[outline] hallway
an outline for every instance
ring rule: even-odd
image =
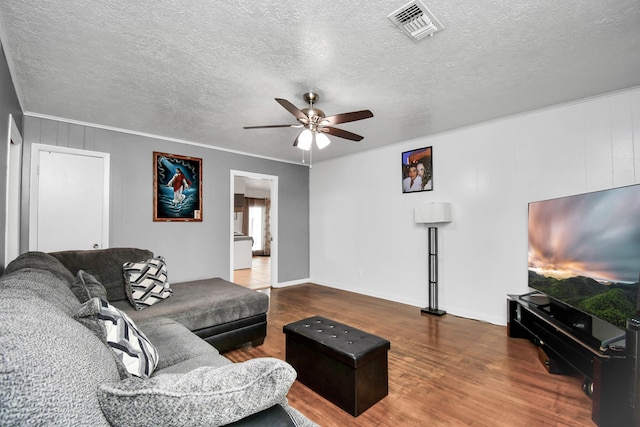
[[[265,256],[252,256],[252,268],[248,269],[235,270],[234,275],[233,282],[251,289],[257,290],[268,289],[271,287],[270,282],[270,265],[271,257]]]

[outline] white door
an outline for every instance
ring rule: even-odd
[[[108,248],[109,160],[109,154],[83,150],[37,144],[33,144],[31,167],[31,195],[29,240],[31,249],[46,252],[66,250]]]

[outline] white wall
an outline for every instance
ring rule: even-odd
[[[314,164],[310,179],[310,230],[311,278],[313,282],[421,307],[427,306],[427,225],[413,223],[413,207],[422,202],[443,201],[452,202],[453,222],[439,227],[439,254],[440,308],[452,314],[500,324],[506,324],[506,293],[527,293],[527,202],[625,185],[640,183],[640,88],[625,91],[490,122],[437,135],[413,140],[351,156]],[[434,191],[405,194],[401,192],[401,152],[433,145]]]

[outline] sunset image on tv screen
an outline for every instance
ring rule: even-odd
[[[635,314],[640,270],[640,184],[613,189],[530,203],[529,208],[528,237],[529,244],[528,253],[529,286],[570,305],[592,314],[618,326],[624,327],[627,319]]]

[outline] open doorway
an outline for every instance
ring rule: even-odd
[[[231,241],[230,245],[231,272],[230,276],[235,283],[258,290],[269,289],[272,285],[277,283],[277,201],[278,177],[250,172],[231,170],[231,201],[230,205],[231,227]]]

